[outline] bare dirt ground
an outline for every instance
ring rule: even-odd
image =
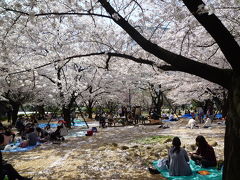
[[[98,128],[98,132],[92,136],[72,137],[68,138],[60,144],[54,144],[50,143],[44,144],[29,152],[8,153],[3,153],[3,157],[9,162],[23,175],[41,180],[62,179],[112,179],[160,179],[160,175],[152,175],[148,172],[147,168],[151,162],[167,155],[167,151],[171,146],[171,138],[167,137],[160,142],[148,143],[142,143],[137,140],[153,136],[161,135],[168,136],[168,135],[180,137],[182,144],[188,152],[194,151],[195,145],[195,139],[197,135],[201,135],[205,136],[209,144],[213,145],[218,159],[223,160],[223,146],[225,127],[221,124],[214,123],[212,128],[204,129],[205,128],[193,129],[184,128],[188,120],[179,120],[181,121],[168,123],[170,127],[166,129],[158,128],[158,125],[146,125],[118,127]],[[76,127],[71,130],[73,132],[84,130]],[[89,127],[98,126],[97,122],[92,122]]]

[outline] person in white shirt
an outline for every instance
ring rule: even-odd
[[[196,124],[196,119],[195,121],[192,117],[190,120],[189,118],[188,125],[187,123],[186,127],[193,129],[193,128]]]
[[[203,128],[206,128],[211,127],[211,120],[207,114],[206,119],[206,120],[203,126]]]

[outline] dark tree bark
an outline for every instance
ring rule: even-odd
[[[72,111],[75,111],[74,107],[74,103],[76,99],[75,92],[74,90],[71,95],[71,98],[69,103],[67,104],[69,105],[63,105],[62,112],[63,110],[64,120],[65,121],[67,122],[67,127],[71,128],[72,116],[71,117]]]
[[[37,111],[39,115],[38,116],[39,119],[44,119],[45,117],[45,112],[44,105],[40,105],[36,107]]]
[[[118,14],[106,0],[99,0],[99,1],[105,9],[110,15],[117,14],[121,18],[116,21],[113,17],[113,21],[126,31],[143,49],[150,53],[154,55],[158,58],[165,61],[167,63],[171,66],[166,66],[168,70],[169,68],[173,71],[180,71],[195,75],[201,77],[210,81],[218,84],[228,89],[231,85],[229,79],[231,79],[232,74],[232,70],[228,69],[222,69],[198,62],[183,56],[174,53],[162,48],[143,37],[137,30],[133,27],[119,14]],[[234,51],[238,51],[233,54],[238,54],[237,58],[239,56],[240,48],[234,45]],[[210,24],[207,24],[209,29],[214,29],[214,31],[218,32],[218,29]],[[227,42],[225,43],[231,43],[236,44],[236,42],[232,36]],[[228,36],[231,36],[230,33],[228,32]],[[195,2],[194,0],[190,2]]]
[[[12,125],[14,126],[16,123],[18,116],[18,112],[21,104],[18,102],[13,101],[9,101],[10,105],[11,103],[12,109]]]
[[[222,117],[224,117],[225,118],[227,114],[229,106],[228,98],[225,91],[223,93],[223,97],[222,112]]]
[[[226,121],[225,143],[224,146],[224,166],[223,179],[228,180],[233,180],[238,179],[236,178],[240,176],[239,166],[240,158],[239,149],[240,151],[240,75],[236,74],[232,79],[232,87],[229,91],[229,107],[227,116]]]
[[[94,104],[92,100],[88,100],[87,105],[87,110],[88,118],[91,119],[92,119],[93,111],[93,104]]]
[[[68,122],[67,123],[67,127],[69,127],[70,129],[71,125],[71,112],[69,108],[66,108],[65,105],[62,109],[63,114],[64,118],[64,121]]]
[[[159,116],[160,118],[161,116],[161,111],[163,104],[163,92],[161,90],[161,85],[159,85],[159,89],[155,89],[153,85],[151,85],[151,90],[150,88],[151,94],[153,107],[156,111],[156,112]]]

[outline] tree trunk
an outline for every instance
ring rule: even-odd
[[[37,109],[38,114],[39,112],[39,119],[43,119],[41,120],[45,119],[45,112],[44,105],[41,105],[36,107]]]
[[[226,180],[232,180],[239,179],[236,177],[240,177],[239,165],[240,159],[240,153],[239,155],[240,147],[240,75],[235,75],[232,80],[232,89],[229,90],[229,110],[227,115],[226,124],[225,140],[224,151],[224,166],[223,179]]]
[[[224,91],[223,95],[223,99],[222,110],[222,117],[225,118],[227,114],[228,110],[228,106],[229,104],[227,95],[226,95]]]
[[[18,112],[20,107],[20,103],[16,102],[10,101],[10,103],[12,107],[12,125],[14,126],[16,123],[18,116]]]
[[[71,125],[71,112],[69,108],[63,107],[62,110],[64,117],[64,121],[68,122],[67,123],[67,127],[69,127],[70,129]]]
[[[92,119],[93,109],[93,101],[89,100],[88,103],[87,110],[88,118],[91,119]]]
[[[92,107],[89,107],[88,110],[88,118],[91,119],[92,119],[92,113],[93,115]]]
[[[163,104],[163,96],[161,91],[161,93],[159,92],[157,99],[157,104],[156,102],[157,105],[156,110],[157,108],[157,113],[159,116],[160,118],[161,116],[161,112]]]

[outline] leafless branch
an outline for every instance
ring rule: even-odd
[[[110,16],[105,15],[101,14],[87,12],[87,13],[70,12],[69,12],[48,12],[44,13],[38,13],[31,15],[35,17],[46,16],[61,16],[65,15],[76,16],[74,15],[83,16],[87,16],[85,15],[90,16],[88,15],[93,16],[102,17],[112,19],[112,17]],[[22,14],[20,15],[30,16],[30,13],[24,12],[25,11],[21,11],[14,9],[7,8],[1,7],[7,11],[18,13]]]

